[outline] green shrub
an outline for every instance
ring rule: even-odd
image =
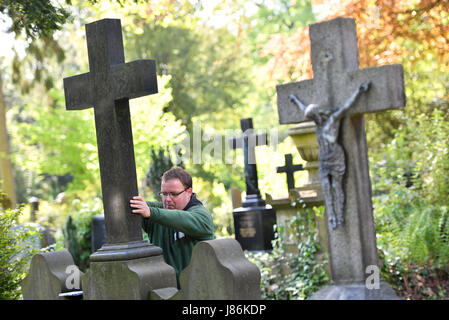
[[[94,215],[103,213],[102,204],[101,199],[97,198],[92,203],[78,202],[73,204],[76,210],[69,215],[63,230],[64,242],[64,247],[72,254],[75,264],[84,272],[89,268],[89,258],[91,254],[92,246],[91,242],[92,238],[91,234],[92,230],[92,220]]]
[[[384,149],[384,153],[379,156],[382,160],[373,163],[372,169],[374,197],[373,201],[379,248],[384,251],[387,258],[397,257],[405,264],[413,264],[438,268],[445,266],[449,263],[449,213],[447,200],[449,192],[449,180],[446,176],[449,172],[449,127],[447,123],[448,115],[439,110],[435,110],[430,117],[420,117],[416,123],[412,122],[408,128],[397,132],[394,140]]]
[[[22,212],[21,208],[13,210],[9,209],[5,210],[0,207],[0,300],[11,299],[21,299],[21,282],[26,275],[30,259],[40,250],[33,247],[32,243],[39,234],[33,227],[20,228],[13,230],[11,229],[18,224],[18,219]]]
[[[324,267],[327,261],[318,262],[316,256],[321,248],[321,244],[318,241],[314,215],[324,208],[315,208],[316,212],[312,209],[298,209],[296,216],[288,220],[286,224],[293,232],[290,236],[297,241],[297,253],[288,252],[286,241],[283,237],[284,231],[282,227],[278,226],[277,237],[273,242],[273,248],[272,252],[264,252],[248,253],[248,258],[259,267],[261,274],[261,281],[262,299],[280,299],[284,300],[301,299],[306,299],[330,281]]]
[[[382,276],[395,288],[406,296],[413,298],[422,298],[439,297],[447,289],[441,289],[437,286],[424,285],[428,280],[447,276],[449,260],[449,212],[448,208],[449,180],[447,176],[449,172],[449,133],[447,103],[445,108],[437,108],[427,115],[419,115],[405,127],[400,128],[394,135],[394,139],[372,158],[370,163],[374,197],[373,202],[377,236],[377,242],[382,263]]]

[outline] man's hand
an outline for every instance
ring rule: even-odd
[[[136,209],[132,210],[132,213],[137,214],[139,214],[146,218],[149,218],[151,215],[151,211],[147,204],[141,196],[134,196],[132,200],[130,200],[130,207]]]

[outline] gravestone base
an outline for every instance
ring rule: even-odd
[[[266,204],[265,200],[262,199],[259,194],[249,194],[251,195],[247,195],[245,200],[242,203],[242,207],[246,208],[255,207],[264,207]]]
[[[82,283],[84,300],[113,300],[117,299],[126,300],[147,300],[151,291],[156,289],[177,286],[175,270],[165,262],[162,255],[155,255],[153,256],[129,260],[115,261],[103,261],[91,262],[89,270],[82,279]]]
[[[379,288],[368,289],[364,282],[357,282],[341,284],[335,284],[329,285],[321,289],[313,294],[308,300],[401,300],[397,295],[393,289],[384,281],[380,281]]]
[[[275,237],[274,225],[276,224],[276,211],[269,205],[263,205],[265,206],[247,207],[235,208],[233,212],[235,235],[236,240],[239,242],[243,250],[253,251],[272,250],[272,246],[271,241],[273,241]]]
[[[90,256],[91,262],[120,261],[125,260],[131,260],[135,259],[148,257],[153,256],[162,255],[162,249],[148,242],[148,241],[143,240],[141,241],[136,241],[119,244],[110,244],[106,243],[103,246]]]

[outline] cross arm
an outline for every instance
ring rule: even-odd
[[[291,170],[292,172],[301,171],[305,170],[302,164],[296,164],[298,165],[293,165],[291,166]],[[287,172],[289,171],[287,167],[285,166],[281,166],[283,167],[277,167],[276,170],[277,173],[282,173]]]
[[[249,139],[251,139],[251,141],[254,141],[254,146],[267,145],[268,143],[268,138],[266,133],[260,133],[253,135],[249,135]],[[241,136],[237,137],[230,137],[228,140],[229,147],[233,149],[243,148],[243,138],[244,137]]]
[[[301,122],[308,121],[304,114],[304,112],[300,111],[297,105],[290,100],[290,95],[294,95],[306,106],[312,103],[318,103],[317,98],[318,94],[314,85],[314,80],[312,79],[302,81],[284,84],[276,86],[277,94],[277,100],[279,120],[280,124],[298,123]]]
[[[291,94],[289,97],[290,101],[295,103],[300,109],[301,111],[305,113],[306,112],[306,108],[307,108],[295,95]]]
[[[127,98],[129,99],[136,98],[150,94],[158,93],[155,60],[137,60],[129,63],[116,65],[111,67],[110,80],[111,80],[114,94],[114,98],[115,100]]]
[[[90,84],[90,73],[84,73],[76,76],[68,77],[63,79],[64,89],[66,104],[66,110],[80,110],[88,108],[93,107],[94,103],[93,92],[93,88]]]
[[[403,72],[402,65],[388,65],[357,70],[348,73],[348,79],[345,92],[355,92],[361,84],[365,82],[370,82],[370,86],[369,90],[359,96],[349,111],[348,109],[348,114],[367,113],[393,109],[400,109],[404,107],[406,102],[404,87]]]
[[[336,111],[335,112],[332,116],[335,119],[341,119],[353,105],[356,101],[360,94],[367,91],[369,89],[370,83],[369,81],[361,84],[357,89],[351,96],[344,104],[341,108]]]

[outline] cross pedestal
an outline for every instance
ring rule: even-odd
[[[254,251],[261,250],[272,250],[271,240],[274,240],[274,232],[273,227],[276,223],[276,215],[275,210],[262,199],[258,185],[257,169],[255,155],[255,147],[261,145],[267,145],[267,134],[254,134],[254,129],[251,117],[246,119],[241,119],[242,136],[229,139],[232,149],[242,148],[244,155],[244,171],[246,186],[246,197],[240,208],[234,208],[233,212],[235,235],[236,239],[241,245],[243,250],[250,250]]]
[[[378,257],[373,216],[367,149],[363,114],[404,107],[405,101],[402,65],[389,65],[364,69],[359,69],[356,29],[354,18],[339,18],[310,25],[311,54],[314,78],[307,80],[277,86],[279,120],[281,124],[304,122],[308,120],[305,115],[290,99],[292,94],[298,97],[306,106],[310,104],[319,104],[330,110],[343,105],[362,83],[370,82],[369,90],[360,95],[341,122],[338,142],[343,148],[346,161],[346,169],[343,180],[343,189],[345,196],[344,211],[344,222],[333,229],[328,227],[329,249],[331,272],[334,287],[324,295],[316,294],[317,298],[334,299],[344,298],[357,299],[392,299],[396,297],[392,289],[381,281],[379,290],[368,290],[364,283],[371,274],[367,272],[369,266],[378,266]]]
[[[63,79],[67,110],[77,110],[93,107],[94,109],[98,150],[107,239],[107,243],[90,256],[91,267],[89,272],[83,280],[84,296],[89,299],[140,298],[148,298],[149,287],[177,283],[173,268],[161,262],[162,256],[162,249],[142,240],[141,217],[132,213],[129,202],[138,192],[129,105],[129,99],[157,93],[157,80],[154,60],[141,60],[125,63],[120,19],[104,19],[86,25],[86,35],[90,72]],[[150,266],[152,260],[157,261],[158,270],[144,270],[143,266]],[[121,289],[125,286],[130,292]],[[130,285],[124,285],[128,280]]]

